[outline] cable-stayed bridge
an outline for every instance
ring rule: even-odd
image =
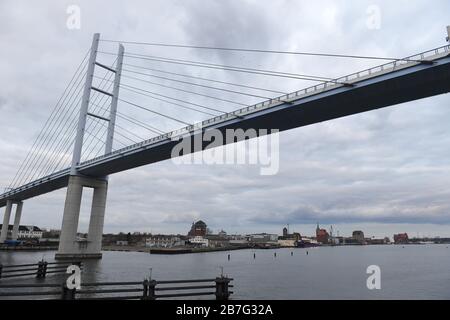
[[[101,243],[109,175],[171,158],[173,149],[182,137],[195,140],[214,128],[223,131],[230,129],[265,129],[282,131],[450,92],[450,46],[446,45],[404,58],[328,54],[324,53],[295,52],[177,45],[171,44],[103,40],[96,33],[90,49],[79,66],[10,184],[0,196],[0,207],[6,206],[0,241],[16,237],[23,205],[23,201],[68,186],[60,240],[58,258],[87,257],[101,257]],[[384,60],[384,64],[337,78],[228,65],[124,51],[124,45],[131,46],[159,47],[228,52],[265,53],[279,55],[317,56],[338,59],[353,59]],[[194,69],[309,82],[315,83],[299,91],[285,94],[282,90],[238,82],[232,82],[179,71],[181,67]],[[80,241],[76,238],[83,187],[94,188],[88,239]],[[118,44],[118,52],[99,50],[99,43]],[[17,205],[12,233],[7,232],[13,204]],[[128,109],[134,109],[151,115],[151,121],[133,115]],[[195,123],[186,114],[201,114],[204,120]],[[188,150],[184,153],[201,151],[209,144],[205,143]],[[258,102],[253,104],[236,98],[238,96]],[[167,112],[167,106],[173,107],[175,111]],[[163,66],[174,66],[175,70]]]

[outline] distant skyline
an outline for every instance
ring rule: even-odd
[[[317,222],[328,230],[330,224],[344,236],[358,229],[371,236],[380,237],[406,232],[413,238],[416,234],[450,237],[450,108],[450,98],[448,94],[280,133],[280,172],[273,176],[261,176],[258,165],[175,165],[170,160],[112,175],[110,180],[104,232],[120,232],[187,233],[193,220],[203,219],[214,232],[222,229],[231,234],[262,232],[279,233],[285,225],[290,224],[290,230],[312,236]],[[22,2],[5,0],[0,3],[0,40],[4,50],[0,51],[0,129],[0,190],[9,184],[75,69],[89,47],[93,33],[100,32],[103,39],[110,39],[279,50],[289,50],[401,57],[444,45],[450,2],[417,0],[413,6],[406,1],[375,1],[380,14],[379,26],[370,27],[373,1],[344,2],[322,1],[312,4],[305,1],[256,1],[252,0],[168,1],[57,1]],[[326,76],[339,76],[380,64],[380,61],[368,61],[255,54],[166,49],[157,52],[171,57]],[[25,201],[21,224],[60,229],[66,189]],[[247,78],[243,75],[218,74],[211,70],[193,71],[184,66],[171,70],[234,82],[240,82],[290,92],[309,86],[309,82],[260,78]],[[66,25],[68,5],[77,5],[81,10],[81,30],[69,30]],[[90,191],[87,191],[82,207],[79,232],[87,232]],[[156,117],[141,118],[155,125],[162,125]],[[126,44],[125,49],[134,52],[137,48]]]

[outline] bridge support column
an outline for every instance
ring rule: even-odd
[[[67,191],[58,252],[57,252],[54,259],[99,259],[102,257],[101,250],[101,246],[103,231],[103,227],[106,204],[107,192],[108,183],[106,179],[99,179],[77,176],[70,176]],[[79,240],[77,238],[78,223],[81,205],[83,187],[94,188],[90,219],[89,230],[87,239]]]
[[[7,200],[7,202],[4,217],[1,231],[0,236],[0,243],[3,243],[7,238],[9,225],[10,217],[12,209],[13,201],[11,200]]]
[[[22,201],[18,201],[20,202],[17,202],[15,217],[13,226],[11,238],[12,240],[16,240],[18,239],[18,235],[20,222],[22,211],[23,206],[23,202]]]
[[[104,222],[105,211],[106,207],[107,191],[108,181],[103,181],[100,186],[94,189],[89,227],[88,234],[88,250],[89,254],[94,255],[99,254],[101,258],[101,251],[102,241]]]

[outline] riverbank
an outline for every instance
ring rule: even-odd
[[[53,251],[58,249],[58,246],[0,246],[0,251]]]
[[[232,246],[228,247],[208,248],[210,247],[200,248],[181,247],[175,248],[151,248],[135,246],[104,246],[101,251],[108,251],[131,252],[142,252],[152,254],[167,254],[169,255],[180,254],[203,253],[208,252],[229,251],[236,250],[251,249],[247,246],[243,247]]]

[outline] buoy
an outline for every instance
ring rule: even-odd
[[[293,252],[291,250],[291,256],[293,256]]]
[[[255,253],[253,254],[254,260],[256,258],[256,254]]]
[[[230,254],[228,254],[228,261],[230,261]]]
[[[276,259],[276,253],[275,251],[274,256]]]
[[[307,256],[309,253],[307,250],[306,252]]]

